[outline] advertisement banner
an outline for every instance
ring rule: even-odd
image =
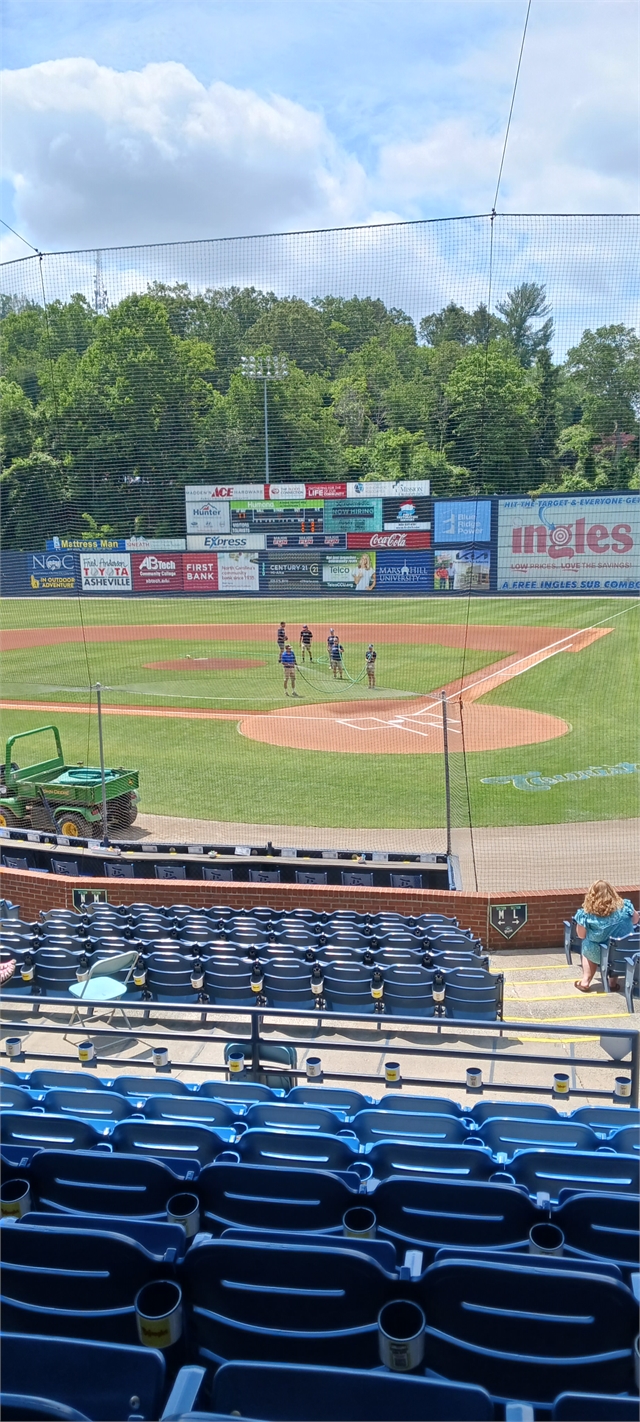
[[[378,481],[373,480],[347,484],[347,498],[358,498],[362,496],[381,498],[429,497],[430,492],[430,481],[426,480]]]
[[[133,589],[140,592],[162,590],[174,592],[183,590],[182,553],[176,555],[151,553],[141,554],[132,554]]]
[[[181,552],[186,550],[186,538],[165,538],[155,539],[139,537],[132,537],[125,540],[125,547],[127,551]]]
[[[218,570],[218,591],[225,591],[242,593],[259,591],[259,557],[258,552],[232,551],[230,552],[219,552],[217,556]]]
[[[434,503],[434,539],[437,544],[445,543],[489,542],[491,537],[491,501],[487,499],[478,500],[442,501]]]
[[[324,507],[324,531],[353,533],[360,532],[382,532],[382,500],[377,498],[371,499],[348,499],[341,501],[326,501]]]
[[[489,591],[490,583],[490,549],[469,545],[461,548],[435,552],[433,587],[435,591],[474,592]]]
[[[361,549],[365,548],[380,549],[428,549],[431,545],[431,533],[427,531],[415,531],[411,529],[406,531],[385,532],[369,534],[365,533],[347,533],[346,538],[346,546],[350,549]]]
[[[208,557],[192,557],[188,553],[183,556],[183,591],[197,594],[214,592],[218,590],[218,571],[217,554],[213,553]]]
[[[322,571],[323,591],[330,593],[339,590],[346,590],[363,593],[372,592],[376,585],[376,567],[377,553],[366,551],[361,553],[355,552],[342,555],[325,555]]]
[[[430,591],[433,584],[433,559],[431,554],[424,552],[409,551],[405,553],[389,551],[383,551],[377,554],[377,591],[390,593]]]
[[[187,533],[230,533],[230,505],[229,501],[204,500],[197,503],[187,503],[185,507]]]
[[[57,552],[31,553],[27,554],[27,567],[30,589],[35,592],[50,592],[55,593],[80,591],[79,565],[77,557],[73,552]]]
[[[637,590],[640,586],[640,495],[625,493],[605,495],[571,495],[556,498],[500,500],[498,535],[498,590],[554,591]]]
[[[226,500],[263,499],[267,497],[266,486],[260,482],[244,484],[214,484],[191,486],[185,486],[185,499],[186,503],[196,504],[209,501]]]
[[[82,590],[92,592],[132,592],[131,556],[129,553],[90,552],[80,555]]]
[[[306,483],[306,499],[318,499],[328,500],[343,499],[347,497],[347,483]]]
[[[90,539],[61,537],[56,536],[46,541],[46,551],[72,550],[79,551],[90,551],[107,550],[112,551],[125,550],[125,540],[116,538],[102,538]]]
[[[407,528],[424,531],[431,529],[431,503],[429,499],[409,496],[399,499],[384,499],[382,507],[383,513],[383,527],[385,531],[401,530]]]
[[[323,500],[307,501],[275,501],[271,502],[247,501],[230,504],[233,533],[248,530],[255,532],[273,533],[275,531],[306,533],[322,532],[323,528]]]
[[[271,501],[281,501],[279,500],[292,501],[305,500],[307,497],[305,483],[271,484],[265,486],[265,498]]]
[[[299,534],[279,533],[266,535],[266,546],[270,549],[315,549],[322,548],[327,550],[334,549],[342,549],[347,547],[347,534],[329,534],[319,533]]]
[[[242,532],[227,534],[189,535],[186,540],[188,551],[200,551],[220,549],[222,551],[262,550],[265,546],[265,534]]]
[[[322,562],[321,556],[286,554],[271,552],[265,557],[260,559],[260,586],[262,591],[282,592],[291,591],[298,592],[306,590],[319,592]]]

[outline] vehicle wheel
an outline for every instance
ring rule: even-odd
[[[22,822],[11,809],[0,805],[0,828],[19,828]]]
[[[60,834],[70,838],[99,838],[103,835],[101,822],[90,823],[84,816],[75,812],[62,812],[61,816],[56,816],[56,821]]]

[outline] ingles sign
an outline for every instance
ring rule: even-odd
[[[563,498],[531,500],[500,500],[499,509],[498,546],[498,589],[502,591],[581,591],[634,589],[640,587],[640,496],[628,493],[597,496],[570,496]]]

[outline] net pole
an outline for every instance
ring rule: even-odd
[[[264,418],[265,440],[265,482],[268,487],[270,482],[269,465],[269,447],[268,424],[268,407],[267,384],[267,379],[265,376],[264,381]]]
[[[448,736],[447,707],[446,693],[442,690],[441,694],[443,729],[445,792],[446,816],[446,852],[449,857],[452,852],[450,772],[449,759]]]
[[[101,694],[102,688],[100,683],[96,683],[95,688],[96,692],[100,765],[101,779],[102,808],[103,826],[103,844],[108,847],[107,818],[107,801],[104,756],[103,739]]]

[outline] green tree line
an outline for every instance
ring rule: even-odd
[[[403,312],[372,298],[281,299],[248,287],[193,292],[185,285],[153,284],[144,295],[132,295],[98,314],[81,294],[46,307],[5,296],[0,312],[2,487],[4,547],[37,548],[53,533],[171,536],[183,528],[183,486],[188,483],[264,481],[263,384],[243,376],[241,361],[248,354],[284,354],[288,361],[289,376],[269,384],[270,470],[274,481],[430,478],[434,494],[528,494],[638,487],[638,404],[640,343],[633,331],[617,324],[587,331],[561,364],[552,359],[553,320],[542,285],[523,282],[491,314],[482,304],[472,313],[453,303],[415,323]]]

